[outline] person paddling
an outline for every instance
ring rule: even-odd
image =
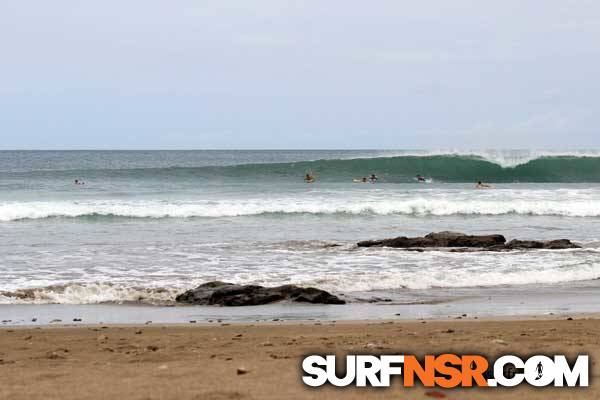
[[[315,181],[315,177],[310,173],[307,173],[305,176],[304,181],[307,183],[313,183]]]

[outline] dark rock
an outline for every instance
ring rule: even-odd
[[[566,239],[562,239],[546,241],[524,240],[520,240],[514,239],[507,243],[505,237],[499,234],[487,235],[470,235],[454,232],[439,232],[435,233],[431,233],[423,237],[407,237],[403,236],[389,239],[364,241],[357,243],[358,247],[387,247],[402,248],[413,251],[423,251],[427,248],[452,248],[448,251],[455,252],[494,251],[506,251],[520,249],[573,249],[582,247]]]
[[[503,235],[466,235],[461,233],[451,232],[428,233],[425,237],[405,237],[405,236],[389,239],[369,241],[363,241],[356,244],[360,247],[385,247],[408,248],[441,247],[471,247],[482,248],[495,246],[504,244],[506,240]]]
[[[432,240],[437,243],[435,247],[489,247],[503,244],[507,241],[503,236],[498,234],[486,235],[466,235],[461,233],[449,232],[441,232],[437,233],[431,233],[425,236],[425,238]]]
[[[345,304],[345,301],[325,291],[311,287],[307,288],[300,287],[293,285],[285,285],[277,287],[266,287],[255,285],[240,285],[223,282],[216,281],[203,284],[194,289],[186,291],[176,297],[176,301],[180,303],[184,303],[204,305],[242,306],[267,304],[279,301],[286,300],[297,302],[302,302],[324,304]]]
[[[508,242],[505,246],[505,248],[516,249],[539,249],[543,248],[543,242],[539,241],[529,240],[521,240],[515,239]]]
[[[512,249],[566,249],[581,248],[581,246],[573,243],[567,239],[562,239],[546,241],[524,240],[512,240],[505,245],[505,248]]]
[[[435,242],[431,240],[421,237],[411,238],[403,236],[390,239],[377,240],[373,241],[364,241],[357,244],[360,247],[390,247],[401,248],[424,247],[435,247]]]

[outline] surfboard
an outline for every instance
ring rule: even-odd
[[[433,179],[431,178],[427,178],[423,180],[420,180],[415,177],[416,178],[412,178],[418,183],[426,183],[428,184],[433,182]]]

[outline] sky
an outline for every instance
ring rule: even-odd
[[[567,149],[600,148],[600,2],[584,0],[438,0],[401,1],[309,0],[128,1],[0,0],[0,149],[351,149],[534,148]]]

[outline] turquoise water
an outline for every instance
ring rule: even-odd
[[[129,180],[134,185],[151,179],[208,183],[221,180],[234,181],[246,180],[255,181],[290,181],[310,172],[318,176],[320,181],[333,182],[347,182],[362,177],[370,171],[376,172],[381,181],[393,183],[410,183],[418,173],[440,183],[473,182],[479,180],[508,183],[517,182],[600,182],[600,151],[538,152],[520,150],[475,152],[377,151],[370,150],[340,151],[289,151],[74,151],[70,152],[52,151],[25,152],[9,151],[0,152],[0,170],[7,179],[13,178],[15,185],[25,180],[62,180],[77,176],[98,180],[103,183],[117,179]]]
[[[529,290],[539,285],[575,286],[600,278],[600,154],[594,151],[547,152],[533,151],[361,151],[3,151],[0,155],[0,303],[58,303],[73,304],[107,302],[170,303],[177,292],[211,279],[270,285],[288,283],[319,286],[358,301],[375,295],[417,299],[436,290],[448,293],[468,287],[483,291],[504,286]],[[385,249],[357,249],[353,243],[364,239],[421,234],[442,230],[504,234],[509,238],[571,238],[586,246],[580,250],[500,253],[416,253]],[[359,184],[351,181],[373,173],[380,177],[376,184]],[[494,185],[490,190],[475,190],[473,183],[479,179]],[[306,185],[301,178],[310,171],[318,181]],[[416,173],[427,177],[430,183],[415,182]],[[86,182],[75,186],[74,179]]]

